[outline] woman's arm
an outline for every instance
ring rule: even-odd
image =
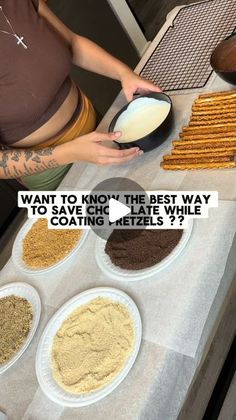
[[[24,149],[13,149],[0,151],[0,179],[18,178],[42,172],[48,169],[54,168],[66,164],[73,163],[77,161],[84,161],[100,165],[115,164],[119,164],[124,163],[143,153],[136,147],[125,150],[119,150],[106,147],[102,145],[102,141],[107,140],[112,142],[120,137],[120,133],[103,133],[93,132],[80,137],[72,141],[61,145],[40,150]]]
[[[74,33],[61,22],[53,13],[44,2],[43,0],[39,0],[39,13],[56,29],[69,45],[73,54],[73,63],[85,69],[120,81],[122,85],[125,94],[128,101],[132,100],[134,92],[151,91],[160,91],[160,88],[153,83],[142,78],[137,75],[125,64],[111,55],[93,42],[85,38]]]
[[[160,92],[160,88],[153,83],[140,77],[136,74],[125,64],[108,53],[93,42],[85,38],[75,34],[73,34],[72,39],[73,63],[85,69],[120,81],[127,100],[130,101],[133,99],[133,94],[137,92],[141,93],[144,91]]]

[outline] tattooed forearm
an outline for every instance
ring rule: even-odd
[[[52,147],[39,150],[15,149],[13,150],[3,150],[0,154],[0,174],[0,178],[16,178],[24,176],[32,175],[59,166],[59,164],[54,157],[54,147]]]

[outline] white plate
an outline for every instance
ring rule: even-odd
[[[112,279],[120,281],[137,281],[142,280],[160,273],[164,269],[172,263],[180,254],[183,250],[187,244],[192,232],[193,225],[193,221],[191,218],[188,223],[188,227],[184,231],[182,237],[177,245],[170,254],[159,263],[148,268],[137,270],[131,270],[123,269],[113,264],[109,256],[105,253],[106,240],[97,237],[95,248],[95,255],[97,263],[102,272]]]
[[[26,265],[22,258],[23,250],[23,240],[28,232],[31,228],[33,224],[38,220],[36,219],[28,219],[22,227],[18,233],[16,237],[13,245],[12,254],[13,263],[21,272],[26,273],[31,275],[36,274],[45,274],[49,272],[62,266],[76,254],[83,244],[88,234],[89,230],[83,230],[79,240],[77,244],[67,256],[61,260],[54,264],[46,268],[38,269],[34,269]]]
[[[103,288],[101,287],[88,290],[75,296],[62,306],[53,316],[47,325],[41,337],[38,347],[36,357],[36,374],[41,388],[48,398],[61,405],[69,407],[79,407],[89,405],[103,398],[112,392],[124,379],[132,367],[136,358],[140,347],[142,335],[142,327],[140,315],[137,307],[131,298],[123,292],[113,288]],[[87,394],[78,395],[67,392],[62,389],[53,378],[51,366],[51,351],[53,339],[64,320],[71,314],[71,312],[80,306],[85,304],[98,297],[109,298],[126,306],[129,311],[134,323],[135,333],[135,343],[132,351],[127,360],[123,369],[109,384],[98,390]]]
[[[21,297],[27,299],[31,303],[33,311],[33,316],[31,329],[27,337],[25,342],[19,350],[9,361],[2,365],[0,365],[0,374],[4,372],[17,361],[27,348],[32,340],[37,328],[39,322],[41,310],[41,305],[40,298],[37,292],[33,287],[26,283],[20,282],[12,283],[4,285],[0,289],[0,298],[7,297],[5,296],[13,295]]]

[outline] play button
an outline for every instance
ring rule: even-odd
[[[129,207],[115,199],[111,198],[109,201],[109,220],[112,224],[113,223],[127,215],[131,212],[131,209]]]
[[[91,228],[95,234],[104,239],[108,239],[114,229],[120,228],[123,222],[125,230],[130,225],[129,221],[134,217],[132,213],[139,214],[139,208],[150,204],[148,196],[143,188],[133,180],[126,178],[116,177],[118,178],[110,178],[96,185],[90,193],[88,203],[86,206],[86,217],[91,218],[96,218],[96,224],[90,224]],[[137,197],[142,196],[144,201],[142,205],[138,202],[127,202],[127,197],[134,193]],[[143,226],[138,226],[132,223],[131,227],[134,232],[133,235],[138,237]]]

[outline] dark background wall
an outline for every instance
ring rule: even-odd
[[[201,1],[203,0],[127,0],[127,2],[137,19],[145,35],[148,40],[152,40],[155,36],[164,23],[167,15],[174,7],[182,5],[188,5],[194,2]]]

